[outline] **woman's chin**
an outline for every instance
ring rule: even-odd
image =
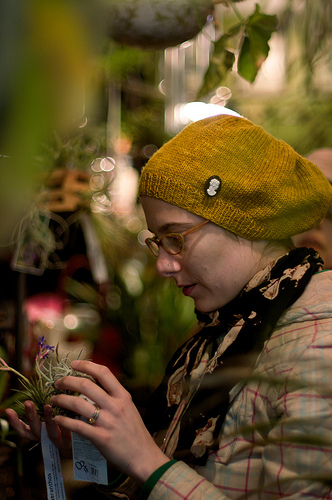
[[[211,305],[209,308],[209,305],[195,300],[194,302],[195,304],[195,309],[198,311],[203,314],[209,314],[215,310],[216,309],[211,309]]]

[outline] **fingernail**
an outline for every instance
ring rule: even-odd
[[[28,405],[26,401],[24,404],[25,408],[25,412],[27,413],[31,413],[32,411],[32,410],[29,404]]]

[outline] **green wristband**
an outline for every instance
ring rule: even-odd
[[[151,475],[144,484],[138,496],[137,495],[137,500],[146,500],[150,494],[152,490],[162,475],[173,465],[178,461],[176,460],[172,460],[164,464],[151,474]]]

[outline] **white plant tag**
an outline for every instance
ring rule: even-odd
[[[106,485],[108,484],[107,465],[107,461],[95,446],[86,438],[75,433],[72,433],[73,460],[74,472],[74,479],[77,480],[86,481]],[[87,420],[82,418],[82,420]]]
[[[47,432],[45,423],[43,421],[41,436],[42,452],[43,458],[48,500],[65,500],[66,498],[61,466],[59,451],[49,438]]]

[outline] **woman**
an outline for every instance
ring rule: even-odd
[[[332,188],[318,169],[288,146],[245,119],[231,116],[217,116],[191,124],[165,145],[149,160],[141,175],[139,192],[149,228],[155,235],[146,242],[157,258],[157,272],[166,277],[172,277],[183,293],[194,300],[201,329],[177,351],[168,365],[163,382],[152,397],[143,423],[129,395],[107,368],[85,361],[73,361],[74,368],[94,377],[99,385],[82,378],[66,377],[57,383],[59,390],[79,391],[93,401],[62,394],[52,397],[51,404],[70,409],[90,420],[91,424],[62,416],[51,419],[51,408],[46,408],[45,418],[50,436],[60,449],[71,431],[82,434],[96,445],[112,467],[124,474],[107,489],[109,496],[126,495],[132,498],[167,499],[310,498],[332,498],[328,479],[332,478],[332,411],[329,384],[332,377],[332,274],[322,271],[322,260],[313,249],[293,249],[290,236],[315,226],[328,210],[332,199]],[[12,409],[7,412],[9,421],[21,435],[34,439],[40,437],[40,425],[33,404],[26,402],[28,425],[23,424]]]

